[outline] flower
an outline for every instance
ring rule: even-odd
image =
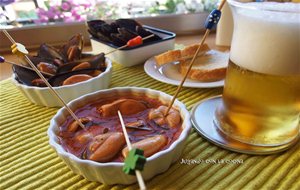
[[[93,11],[92,5],[96,2],[93,0],[50,0],[45,3],[46,7],[45,9],[41,8],[37,9],[37,13],[38,19],[35,20],[35,23],[40,23],[55,22],[60,21],[69,22],[73,22],[78,21],[78,22],[86,20],[87,16],[86,15]]]
[[[63,2],[61,6],[62,10],[65,11],[70,11],[71,7],[71,4],[68,2]]]
[[[5,6],[15,2],[15,0],[0,0],[0,6]]]

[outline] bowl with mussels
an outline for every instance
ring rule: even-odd
[[[85,53],[83,51],[83,37],[80,33],[72,37],[67,43],[59,48],[56,48],[47,44],[40,45],[36,55],[28,55],[29,59],[34,63],[38,70],[42,72],[44,76],[50,84],[59,94],[66,103],[85,94],[93,92],[101,89],[105,89],[109,86],[112,73],[112,64],[109,58],[105,57],[104,53],[95,54]],[[64,105],[52,94],[50,88],[48,88],[42,79],[32,70],[17,65],[13,65],[13,73],[12,80],[15,85],[26,97],[29,101],[35,104],[50,107],[60,107]]]

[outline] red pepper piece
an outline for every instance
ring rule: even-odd
[[[139,45],[143,43],[143,40],[141,36],[138,36],[128,41],[127,44],[128,47],[131,47]]]

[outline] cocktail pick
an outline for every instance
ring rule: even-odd
[[[120,111],[118,109],[118,114],[122,128],[125,138],[129,151],[129,153],[125,160],[123,171],[127,174],[134,175],[134,173],[135,173],[141,190],[146,190],[146,187],[142,176],[140,171],[143,170],[144,165],[146,161],[146,159],[143,155],[143,150],[137,149],[133,149],[128,136],[124,122],[123,118]]]
[[[54,95],[59,99],[62,104],[63,104],[70,114],[83,129],[85,129],[85,127],[79,119],[74,113],[60,96],[53,88],[38,69],[37,68],[28,57],[26,54],[28,54],[28,52],[25,47],[25,46],[19,43],[16,43],[15,41],[6,30],[2,30],[3,32],[11,42],[13,45],[11,46],[12,52],[13,53],[17,55],[18,57],[23,58],[25,59],[32,68],[45,83],[49,88]]]
[[[154,34],[147,36],[143,38],[140,36],[136,36],[138,37],[133,38],[127,42],[127,44],[111,51],[104,54],[106,55],[110,54],[118,50],[119,50],[123,49],[127,47],[131,47],[136,46],[142,44],[144,40],[154,37]]]
[[[0,57],[0,63],[8,63],[9,64],[18,66],[26,69],[34,71],[35,70],[30,67],[26,67],[28,66],[18,64],[10,61],[5,60],[5,58],[1,56]],[[46,75],[51,77],[55,75],[46,72],[40,71],[42,74]]]
[[[198,55],[204,43],[212,28],[214,28],[217,24],[221,16],[221,10],[223,7],[226,0],[222,0],[219,5],[217,9],[212,10],[210,14],[208,16],[206,20],[205,25],[206,30],[204,35],[201,41],[200,42],[199,46],[195,53],[183,78],[175,93],[171,102],[168,107],[167,111],[165,112],[165,116],[166,116],[172,107],[188,75],[196,58]]]

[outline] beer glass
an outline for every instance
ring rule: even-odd
[[[247,144],[258,146],[273,146],[286,145],[299,138],[300,102],[300,3],[251,2],[232,0],[227,0],[230,6],[233,14],[234,22],[234,27],[233,38],[231,44],[230,57],[223,94],[223,104],[217,108],[215,121],[221,131],[231,138]]]

